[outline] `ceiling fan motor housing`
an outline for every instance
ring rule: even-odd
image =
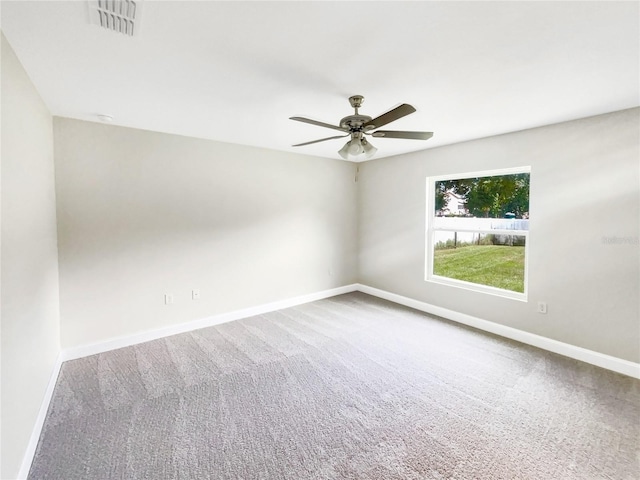
[[[373,118],[369,116],[356,114],[345,117],[340,121],[340,127],[348,129],[352,132],[359,131],[363,130],[362,126]]]

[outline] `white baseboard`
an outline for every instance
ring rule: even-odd
[[[352,284],[309,294],[238,310],[149,331],[114,338],[101,342],[64,349],[61,353],[63,361],[71,360],[141,343],[220,324],[298,305],[342,294],[357,291],[357,284]]]
[[[425,312],[504,337],[511,339],[600,367],[632,377],[640,379],[640,364],[590,350],[517,329],[423,302],[365,285],[357,284],[357,290],[362,292]]]
[[[451,310],[361,284],[353,284],[230,312],[147,332],[114,338],[106,341],[62,350],[57,359],[23,459],[18,479],[25,479],[31,466],[62,363],[66,361],[100,353],[206,327],[224,323],[347,293],[358,291],[384,299],[485,331],[591,364],[629,376],[640,379],[640,364],[635,363],[568,344]]]
[[[44,423],[57,381],[63,360],[62,354],[59,354],[54,365],[37,417],[28,443],[18,475],[17,480],[22,480],[27,478],[36,450]]]
[[[87,356],[195,330],[302,304],[350,292],[359,291],[425,312],[435,315],[485,331],[572,358],[636,378],[640,379],[640,364],[590,350],[510,327],[492,322],[476,317],[361,284],[353,284],[344,286],[260,305],[204,318],[159,329],[126,336],[118,337],[101,342],[66,349],[61,352],[59,362]]]
[[[274,311],[342,294],[357,291],[357,285],[353,284],[282,300],[217,315],[168,327],[126,336],[119,337],[100,342],[62,350],[58,356],[53,370],[28,444],[26,449],[18,476],[18,480],[26,479],[30,470],[49,406],[63,361],[84,357],[173,335]]]

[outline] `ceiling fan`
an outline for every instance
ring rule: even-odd
[[[377,148],[367,141],[365,135],[380,138],[389,138],[423,140],[427,140],[433,136],[433,132],[398,131],[384,130],[375,130],[416,111],[414,107],[408,104],[402,104],[375,118],[364,115],[360,115],[358,111],[364,101],[364,97],[360,95],[349,96],[350,105],[355,109],[355,114],[347,116],[341,119],[338,126],[302,117],[294,116],[289,119],[301,122],[341,131],[344,135],[333,136],[298,144],[292,146],[303,146],[325,141],[350,136],[351,138],[337,153],[345,160],[357,158],[363,153],[368,160],[377,152]]]

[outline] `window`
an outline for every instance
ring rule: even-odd
[[[522,300],[527,299],[527,261],[529,225],[529,197],[530,167],[434,177],[427,178],[426,280]]]

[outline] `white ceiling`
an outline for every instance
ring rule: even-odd
[[[353,112],[347,100],[353,93],[366,96],[360,113],[374,117],[401,103],[411,103],[418,111],[383,128],[388,129],[435,131],[431,141],[371,139],[378,150],[377,158],[638,106],[640,93],[639,2],[397,2],[275,2],[147,1],[143,3],[140,35],[131,38],[90,24],[87,1],[1,2],[1,28],[53,115],[96,121],[99,113],[114,115],[113,124],[339,159],[341,139],[292,149],[291,144],[332,136],[339,132],[289,120],[289,116],[300,115],[334,124]]]

